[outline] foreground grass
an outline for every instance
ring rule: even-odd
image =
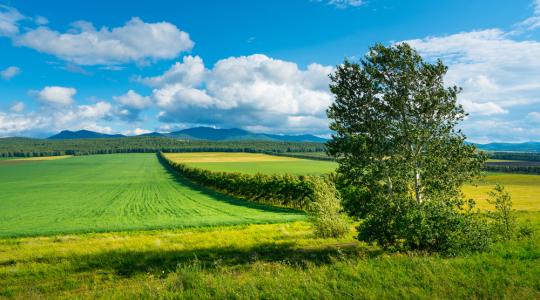
[[[246,153],[223,153],[217,152],[209,153],[202,152],[198,153],[166,153],[165,156],[174,161],[183,163],[187,165],[212,171],[231,172],[238,172],[250,174],[262,173],[265,174],[283,174],[306,175],[317,175],[326,174],[334,171],[337,167],[337,163],[329,161],[320,161],[262,154]]]
[[[318,239],[313,236],[311,228],[306,223],[299,222],[287,224],[255,225],[201,229],[184,229],[141,232],[107,233],[28,238],[0,239],[0,297],[27,298],[49,297],[62,298],[267,298],[426,298],[499,298],[532,299],[540,297],[540,250],[538,239],[533,239],[498,245],[486,253],[454,258],[448,258],[415,254],[384,254],[376,248],[356,243],[352,236],[340,239]]]
[[[34,161],[30,163],[4,165],[0,167],[0,236],[43,235],[61,233],[92,232],[224,225],[284,222],[305,219],[301,212],[261,205],[228,197],[197,186],[172,174],[160,164],[155,154],[115,154],[111,155],[82,156],[48,161]]]

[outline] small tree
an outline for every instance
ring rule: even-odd
[[[493,219],[494,223],[494,229],[496,233],[500,237],[505,240],[510,240],[515,236],[516,230],[516,220],[512,206],[512,202],[510,194],[506,191],[502,185],[497,184],[493,190],[489,194],[490,198],[488,200],[489,203],[495,206],[495,212],[490,212],[489,216]]]
[[[444,86],[443,78],[448,68],[439,60],[434,63],[425,62],[419,54],[406,43],[386,47],[379,44],[371,48],[367,55],[358,64],[345,60],[330,77],[332,82],[330,88],[336,99],[327,111],[331,122],[330,127],[335,133],[327,145],[328,153],[336,158],[339,164],[340,184],[344,197],[344,206],[351,215],[363,221],[359,229],[359,239],[378,243],[385,247],[442,251],[448,248],[455,231],[462,227],[464,215],[459,213],[464,204],[461,189],[462,184],[480,175],[485,157],[477,152],[474,146],[465,143],[465,135],[454,127],[467,115],[456,101],[460,88]]]
[[[325,178],[314,177],[311,182],[315,185],[313,199],[308,208],[309,217],[314,227],[315,234],[320,237],[340,237],[348,233],[350,227],[345,215],[343,215],[343,208],[341,204],[341,199],[339,198],[339,194],[333,182]]]

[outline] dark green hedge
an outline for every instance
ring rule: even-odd
[[[216,172],[203,169],[190,167],[183,164],[171,161],[160,152],[157,155],[161,162],[169,166],[183,176],[201,185],[229,195],[247,200],[274,205],[307,210],[311,202],[317,200],[317,189],[324,184],[330,184],[329,179],[321,176],[298,176],[285,174],[281,175],[251,174],[220,172]]]

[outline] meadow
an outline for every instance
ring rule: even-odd
[[[314,236],[311,228],[305,221],[284,224],[250,225],[222,227],[84,234],[43,237],[0,239],[0,297],[24,298],[139,299],[155,298],[168,299],[232,299],[261,298],[265,299],[306,298],[328,299],[341,298],[379,299],[383,298],[450,299],[474,298],[479,299],[538,299],[540,295],[539,239],[527,239],[497,245],[485,253],[452,258],[416,253],[386,253],[375,247],[354,241],[353,234],[339,239],[321,239]]]
[[[304,215],[300,212],[261,205],[228,197],[200,187],[174,175],[160,164],[155,154],[114,154],[110,155],[81,156],[54,160],[32,160],[21,163],[0,165],[0,236],[41,235],[64,233],[154,229],[193,226],[207,226],[294,221],[303,219]]]

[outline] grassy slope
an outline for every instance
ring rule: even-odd
[[[232,227],[89,234],[34,238],[0,239],[0,296],[24,298],[52,297],[81,298],[194,298],[268,298],[272,299],[295,298],[422,298],[426,299],[473,298],[488,298],[538,299],[540,295],[540,244],[537,238],[497,246],[487,253],[455,258],[446,258],[416,254],[384,254],[376,248],[356,243],[352,236],[340,239],[316,239],[307,223],[295,223],[268,225],[252,225]]]
[[[165,154],[170,158],[194,167],[202,168],[214,171],[233,172],[238,172],[252,174],[259,173],[272,174],[318,175],[329,173],[335,170],[337,166],[335,162],[310,160],[279,156],[275,156],[263,154],[239,153],[175,153],[173,154]]]
[[[303,215],[296,212],[259,205],[223,196],[204,189],[200,189],[170,174],[158,161],[154,154],[121,154],[74,157],[66,159],[7,165],[0,165],[0,236],[31,235],[96,231],[108,231],[134,229],[148,229],[195,226],[277,222],[303,219]]]

